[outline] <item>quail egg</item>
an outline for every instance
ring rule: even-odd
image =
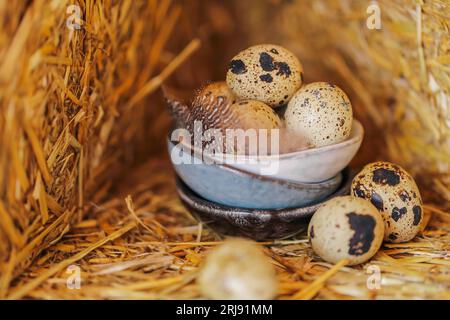
[[[274,110],[264,103],[256,100],[242,100],[233,104],[231,107],[236,113],[238,120],[235,125],[237,128],[246,129],[252,128],[255,129],[272,129],[280,127],[281,121],[278,115],[274,111]]]
[[[385,227],[385,241],[397,243],[411,240],[420,231],[423,214],[422,202],[419,190],[414,180],[404,169],[397,165],[387,162],[375,162],[365,166],[362,171],[358,173],[352,181],[351,192],[355,196],[369,200],[380,211],[384,221]]]
[[[328,201],[319,208],[313,216],[308,227],[308,235],[314,252],[327,262],[336,263],[343,259],[349,259],[349,265],[354,265],[362,263],[370,259],[378,250],[382,243],[384,232],[384,226],[381,216],[375,207],[369,202],[359,198],[348,196],[336,197]]]
[[[276,295],[277,289],[277,284],[274,267],[258,245],[252,241],[239,238],[229,238],[225,242],[214,249],[206,258],[201,268],[197,279],[202,295],[208,298],[222,300],[237,299],[241,300],[256,299],[271,299]]]
[[[281,125],[281,120],[271,107],[262,102],[254,100],[242,100],[233,104],[231,107],[236,116],[235,129],[253,130],[253,132],[246,131],[243,136],[239,137],[238,135],[244,132],[232,131],[233,135],[232,137],[228,135],[226,137],[227,150],[241,155],[245,154],[252,155],[259,153],[260,139],[264,133],[266,136],[265,141],[269,142],[272,141],[271,137],[272,129],[278,129]],[[261,131],[258,129],[266,129],[266,131]]]
[[[226,81],[238,98],[245,99],[259,100],[273,107],[281,106],[287,103],[295,92],[301,87],[303,80],[303,68],[300,62],[293,53],[280,46],[269,44],[262,44],[250,47],[240,52],[231,60],[226,77]]]
[[[351,132],[353,115],[351,104],[346,94],[337,86],[324,82],[315,82],[304,86],[298,91],[294,95],[288,104],[286,111],[284,115],[287,128],[297,132],[302,135],[312,147],[319,147],[338,143],[348,138]]]

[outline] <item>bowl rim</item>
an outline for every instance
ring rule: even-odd
[[[347,168],[342,171],[343,178],[339,187],[331,194],[317,203],[301,207],[294,208],[272,209],[254,209],[223,205],[203,198],[192,190],[182,181],[180,177],[176,176],[176,186],[177,192],[182,201],[188,202],[190,207],[194,207],[198,210],[212,214],[219,215],[237,214],[238,215],[249,215],[258,214],[263,218],[264,216],[269,217],[277,216],[281,218],[296,218],[309,217],[325,202],[337,196],[341,196],[348,195],[352,179],[353,173]]]
[[[318,154],[337,149],[346,147],[349,145],[361,143],[363,139],[364,135],[364,128],[360,121],[353,117],[351,132],[349,138],[341,142],[334,144],[320,147],[312,148],[276,155],[232,155],[236,159],[251,160],[255,161],[268,160],[270,161],[281,160],[292,158],[301,158]],[[202,154],[212,160],[218,160],[215,156],[205,153],[204,155],[198,148],[193,148],[190,144],[186,144],[181,142],[185,147],[197,154],[198,153]],[[170,142],[170,131],[168,137]],[[221,161],[225,164],[226,160]]]
[[[328,188],[332,186],[335,182],[334,180],[340,175],[342,175],[341,182],[344,178],[344,172],[349,169],[346,168],[333,177],[324,181],[310,183],[293,181],[275,177],[276,176],[265,175],[261,175],[239,168],[223,163],[214,163],[214,165],[222,169],[233,173],[234,174],[255,179],[265,182],[275,183],[280,185],[285,186],[290,189],[298,189],[296,190],[311,189],[309,190]],[[173,145],[174,148],[178,146],[172,141],[168,138],[166,143]],[[195,157],[195,153],[193,156],[191,153],[191,156]]]
[[[288,153],[284,153],[277,156],[273,155],[266,155],[258,156],[252,155],[248,156],[249,158],[268,159],[274,158],[278,157],[280,159],[304,157],[316,154],[323,153],[328,151],[345,147],[349,145],[359,143],[359,141],[362,141],[364,134],[364,129],[360,121],[353,119],[351,131],[349,138],[341,142],[335,144],[319,147],[296,151]]]

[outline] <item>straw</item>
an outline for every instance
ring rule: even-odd
[[[133,169],[132,173],[119,182],[121,188],[102,201],[91,205],[83,222],[73,226],[72,230],[47,249],[38,263],[34,263],[10,285],[6,296],[10,298],[73,299],[192,299],[203,298],[196,282],[196,274],[211,248],[223,243],[223,239],[208,230],[208,226],[201,229],[201,241],[197,242],[199,234],[198,224],[181,204],[176,192],[173,173],[167,161],[152,159]],[[449,221],[440,219],[441,215],[434,213],[427,228],[410,242],[398,244],[384,244],[378,253],[364,265],[347,267],[345,260],[331,266],[314,254],[304,233],[294,239],[264,241],[259,243],[276,269],[279,286],[277,298],[282,299],[446,299],[450,288],[449,270],[450,228]],[[69,275],[64,271],[67,266],[75,263],[81,268],[81,289],[69,289],[66,284]],[[380,268],[380,289],[367,287],[368,277],[374,275],[373,268]],[[135,227],[124,233],[116,225],[134,225]],[[450,212],[432,205],[434,211],[439,210],[446,216]],[[156,225],[163,225],[158,234],[154,231]],[[426,203],[424,211],[428,215],[430,205]],[[152,178],[148,180],[148,172],[152,172]],[[104,235],[110,240],[107,244]]]
[[[385,244],[371,260],[361,266],[330,265],[314,254],[304,233],[293,238],[259,243],[276,270],[279,283],[278,299],[450,299],[450,154],[448,116],[448,99],[450,84],[449,28],[450,12],[446,1],[379,0],[383,29],[371,30],[366,27],[368,2],[318,0],[268,1],[141,1],[53,1],[13,1],[0,7],[0,213],[0,298],[61,299],[204,299],[194,279],[209,250],[223,242],[223,238],[210,230],[206,221],[198,222],[179,200],[164,145],[170,121],[158,89],[163,82],[172,82],[183,89],[195,88],[208,81],[223,79],[229,58],[247,45],[266,42],[283,45],[298,55],[304,66],[305,81],[330,81],[342,87],[351,99],[355,116],[365,127],[365,141],[351,165],[358,167],[375,160],[389,160],[404,166],[418,181],[424,205],[424,228],[412,241],[402,244]],[[67,287],[67,267],[75,263],[81,270],[81,289]],[[79,29],[69,30],[67,9],[70,4],[79,5],[81,14]],[[380,270],[380,288],[368,287],[369,270]]]

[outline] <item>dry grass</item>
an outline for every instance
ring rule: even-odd
[[[354,164],[358,166],[376,158],[400,163],[418,178],[430,223],[422,233],[409,243],[384,246],[369,264],[379,266],[382,273],[382,284],[380,290],[369,290],[366,285],[368,264],[356,267],[330,266],[313,254],[305,237],[261,244],[278,271],[279,298],[324,299],[334,298],[351,299],[389,298],[450,299],[450,165],[449,92],[450,8],[446,1],[380,0],[383,29],[374,31],[365,28],[367,2],[354,0],[326,1],[237,0],[225,2],[193,0],[188,2],[166,0],[132,1],[78,0],[82,13],[82,29],[70,33],[65,26],[69,1],[0,1],[0,279],[0,298],[98,298],[141,298],[146,299],[199,298],[194,275],[208,249],[222,240],[192,217],[177,198],[171,172],[166,161],[154,159],[138,169],[133,164],[149,155],[148,150],[160,146],[168,121],[156,97],[148,98],[199,46],[197,36],[205,40],[200,57],[176,74],[175,81],[189,87],[198,80],[223,74],[227,55],[250,43],[277,42],[297,52],[304,64],[306,81],[329,80],[341,85],[351,98],[356,116],[366,125],[366,140]],[[78,264],[82,271],[81,290],[67,289],[67,267]],[[177,49],[174,53],[166,49],[171,37]]]
[[[30,2],[18,1],[0,3],[1,28],[0,33],[0,142],[2,149],[0,156],[0,258],[0,270],[12,270],[13,276],[19,274],[43,249],[56,242],[69,230],[69,225],[82,220],[85,195],[100,186],[105,193],[113,181],[109,171],[114,167],[118,176],[125,164],[132,162],[133,145],[138,144],[147,131],[146,120],[155,116],[145,106],[145,98],[157,88],[200,44],[196,39],[166,66],[161,66],[160,57],[182,8],[167,1],[82,1],[78,2],[82,14],[81,29],[72,31],[66,27],[67,9],[71,1],[50,1],[37,0]],[[7,288],[10,277],[1,272],[3,285]]]
[[[104,202],[89,204],[89,215],[58,242],[47,250],[13,285],[8,291],[8,298],[69,299],[182,299],[201,298],[195,279],[198,268],[210,248],[220,243],[221,238],[192,218],[180,202],[176,194],[172,172],[167,162],[159,160],[153,160],[134,170],[128,178],[120,183],[121,190]],[[276,267],[279,284],[278,299],[370,299],[374,298],[413,299],[450,299],[450,218],[449,207],[443,211],[433,206],[425,206],[425,216],[433,215],[427,229],[408,244],[386,244],[368,264],[355,267],[345,267],[344,263],[334,266],[324,262],[314,255],[305,235],[289,240],[262,243],[268,257]],[[81,289],[69,289],[66,284],[71,274],[66,267],[73,264],[81,267]],[[381,273],[381,288],[369,290],[366,284],[371,271],[365,270],[369,266],[379,266]],[[151,180],[147,177],[149,172],[153,172]]]

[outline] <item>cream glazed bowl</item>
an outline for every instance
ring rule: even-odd
[[[210,154],[206,155],[213,159],[215,163],[222,163],[234,168],[261,175],[269,175],[275,178],[296,182],[309,183],[316,183],[328,180],[334,177],[346,167],[356,154],[359,149],[363,139],[364,131],[362,124],[357,120],[353,118],[352,129],[349,138],[342,142],[336,144],[289,153],[277,155],[258,156],[246,155],[229,157],[229,155],[217,154],[214,155]]]

